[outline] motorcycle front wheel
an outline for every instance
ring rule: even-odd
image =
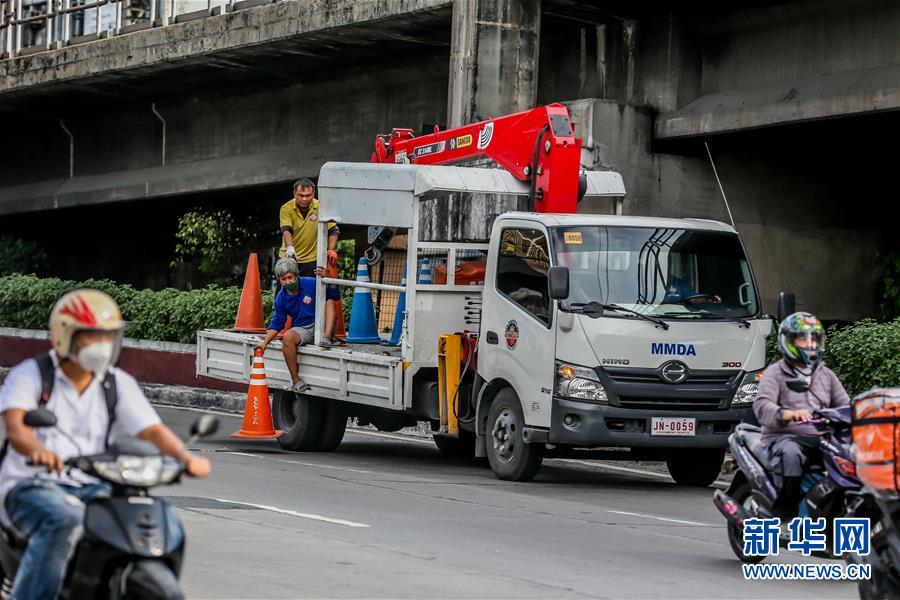
[[[135,600],[184,600],[184,595],[177,578],[168,565],[160,560],[146,559],[134,561],[122,570],[112,581],[119,583],[112,586],[118,589],[111,590],[110,598],[116,600],[120,599]]]

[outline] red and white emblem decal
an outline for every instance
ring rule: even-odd
[[[312,297],[308,295],[307,295],[303,297],[303,303],[307,305],[311,304],[312,302]]]
[[[504,336],[507,347],[512,350],[516,347],[519,337],[519,326],[515,320],[510,320],[506,326]]]

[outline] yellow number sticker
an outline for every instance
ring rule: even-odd
[[[578,231],[568,231],[564,233],[564,240],[565,244],[582,244],[582,233]]]

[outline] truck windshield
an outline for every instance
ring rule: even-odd
[[[748,261],[737,234],[704,230],[598,226],[552,227],[551,236],[556,264],[568,267],[570,274],[569,304],[596,302],[604,304],[616,304],[645,314],[675,319],[722,318],[746,318],[758,314],[758,301]]]

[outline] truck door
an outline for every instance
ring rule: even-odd
[[[499,235],[492,236],[492,256],[486,274],[483,303],[482,328],[479,350],[479,369],[486,381],[501,377],[512,384],[520,398],[526,423],[535,426],[549,427],[555,360],[555,336],[553,332],[553,304],[549,297],[548,278],[550,264],[546,229],[536,223],[507,221],[500,226]]]

